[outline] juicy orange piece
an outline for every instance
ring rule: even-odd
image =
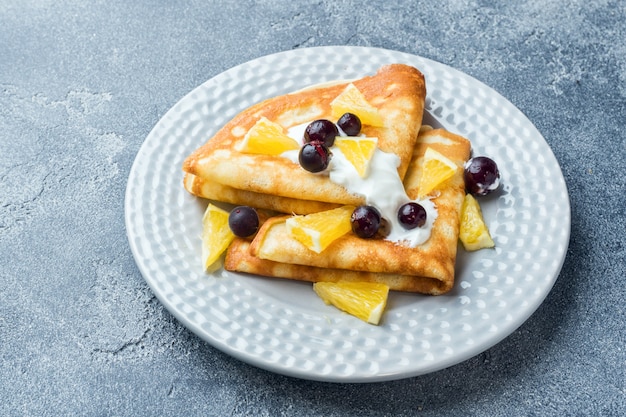
[[[230,229],[228,222],[229,212],[226,211],[212,204],[209,204],[203,216],[202,223],[203,223],[202,238],[202,260],[204,268],[208,271],[211,272],[222,266],[221,256],[225,251],[233,240],[235,236]]]
[[[493,248],[495,244],[491,237],[488,229],[484,221],[481,209],[477,200],[470,194],[466,194],[461,210],[460,229],[459,237],[464,247],[468,251],[473,251],[485,248]]]
[[[282,126],[277,123],[271,121],[262,116],[246,134],[241,142],[236,145],[235,149],[240,152],[246,153],[272,155],[279,155],[285,151],[298,149],[300,146],[294,139],[285,134]]]
[[[418,193],[418,197],[421,198],[429,194],[441,184],[453,176],[459,168],[454,162],[439,152],[431,148],[427,148],[424,157],[422,168],[422,172],[419,183]]]
[[[382,117],[376,107],[372,106],[354,84],[350,83],[342,93],[331,102],[331,109],[332,115],[335,119],[339,119],[344,114],[349,112],[358,116],[362,124],[374,126],[383,126],[384,122]]]
[[[368,171],[369,163],[375,151],[378,142],[378,138],[372,137],[336,137],[334,144],[344,155],[348,160],[354,166],[361,177],[366,177]]]
[[[313,289],[326,304],[332,305],[343,311],[369,323],[378,325],[385,309],[388,297],[389,287],[381,283],[359,282],[318,282],[313,285]]]
[[[328,247],[331,243],[351,230],[350,216],[356,207],[350,206],[344,206],[338,208],[306,215],[298,215],[290,217],[286,222],[287,229],[295,239],[316,253],[320,253]]]

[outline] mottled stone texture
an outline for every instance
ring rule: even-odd
[[[0,3],[0,416],[94,415],[279,416],[405,416],[419,414],[433,416],[626,415],[625,209],[626,205],[626,1],[461,1],[457,2],[351,1],[152,1],[5,0]],[[450,65],[490,85],[523,111],[545,136],[563,170],[572,201],[572,238],[561,275],[544,303],[524,325],[501,343],[468,361],[433,374],[395,382],[358,385],[329,384],[289,379],[244,364],[210,347],[177,322],[154,297],[136,267],[126,239],[123,207],[126,182],[136,152],[155,123],[178,99],[203,81],[237,64],[271,53],[303,47],[340,44],[382,47],[420,55]]]

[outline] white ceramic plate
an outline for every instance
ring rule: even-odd
[[[463,361],[493,346],[520,326],[538,307],[555,283],[564,259],[570,234],[570,211],[568,194],[560,168],[542,135],[516,107],[490,88],[453,68],[418,56],[374,48],[344,46],[300,49],[263,57],[227,70],[191,91],[160,120],[144,142],[131,169],[126,192],[126,225],[130,246],[140,270],[157,297],[176,318],[211,345],[243,361],[268,370],[305,379],[348,382],[366,382],[398,379],[432,372]],[[391,292],[381,326],[372,326],[324,304],[312,291],[311,284],[222,272],[208,275],[202,271],[200,242],[201,218],[207,203],[189,195],[182,187],[182,160],[240,111],[260,100],[318,83],[373,74],[382,65],[395,62],[406,63],[419,68],[427,78],[426,122],[465,136],[472,141],[474,153],[490,156],[499,163],[503,186],[499,193],[480,199],[484,215],[496,243],[496,249],[467,253],[459,249],[456,286],[448,295],[435,297]]]

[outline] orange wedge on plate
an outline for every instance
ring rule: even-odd
[[[343,311],[369,323],[378,325],[385,309],[388,297],[389,288],[386,284],[366,282],[318,282],[313,285],[313,289],[326,304],[332,305]]]

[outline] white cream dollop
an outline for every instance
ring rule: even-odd
[[[376,149],[370,162],[369,175],[362,179],[354,167],[345,157],[339,149],[332,149],[333,155],[329,168],[329,176],[331,181],[343,186],[350,192],[364,197],[366,204],[376,207],[380,212],[382,217],[390,223],[390,230],[385,239],[412,247],[422,244],[430,237],[432,227],[437,216],[437,211],[433,202],[429,199],[411,200],[407,195],[397,170],[401,160],[397,155]],[[397,214],[401,206],[413,200],[426,209],[427,217],[425,225],[409,230],[405,229],[398,220]]]
[[[390,227],[389,233],[385,239],[410,247],[415,247],[425,242],[429,239],[433,225],[438,215],[435,205],[430,199],[411,200],[407,195],[397,170],[401,159],[395,154],[385,152],[377,148],[370,162],[369,173],[365,178],[361,177],[353,166],[338,148],[331,147],[332,157],[327,172],[331,181],[342,186],[351,193],[364,197],[366,204],[377,208]],[[427,216],[426,222],[423,226],[408,230],[403,227],[398,220],[397,213],[401,206],[412,201],[418,203],[426,210]],[[302,143],[303,133],[308,123],[292,127],[288,132],[289,136]],[[298,164],[298,150],[286,152],[280,155]]]

